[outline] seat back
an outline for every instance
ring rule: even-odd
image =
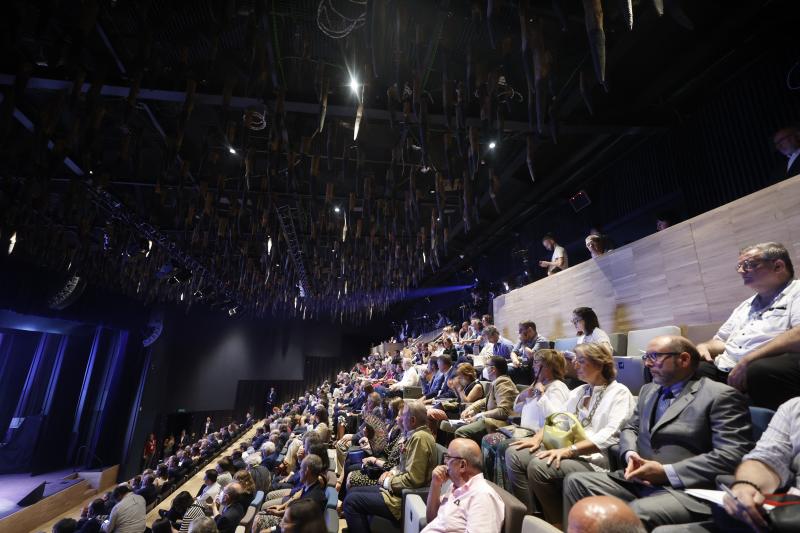
[[[627,335],[624,333],[610,333],[609,337],[613,352],[614,355],[622,355],[627,354]]]
[[[325,490],[325,493],[327,500],[326,508],[336,510],[338,501],[338,494],[334,487],[327,486]]]
[[[644,351],[649,341],[655,337],[665,335],[681,335],[681,331],[679,327],[675,326],[663,326],[661,327],[629,331],[627,335],[627,350],[624,355],[636,358],[641,358],[642,351]]]
[[[556,339],[554,343],[554,349],[560,351],[574,351],[575,346],[577,345],[578,337],[572,337],[562,338]]]
[[[613,358],[616,366],[617,374],[616,380],[629,388],[632,394],[637,395],[646,381],[645,367],[643,362],[640,357],[614,356]]]
[[[691,325],[685,326],[684,331],[684,336],[696,344],[705,342],[711,339],[717,332],[723,323],[707,323],[709,324]]]
[[[530,385],[520,384],[516,384],[518,391],[518,392],[522,392],[528,388],[529,386]]]
[[[503,502],[505,511],[505,517],[502,529],[503,533],[516,533],[521,531],[523,519],[527,511],[526,506],[519,500],[507,491],[490,481],[486,481],[495,491],[500,497]]]
[[[436,460],[436,464],[439,465],[443,464],[444,459],[444,455],[445,455],[447,451],[446,447],[442,445],[437,443],[436,446],[436,454],[437,452]]]
[[[408,386],[409,387],[404,387],[403,391],[403,399],[419,399],[422,395],[422,388],[418,387]]]
[[[240,522],[239,525],[244,526],[246,530],[250,530],[251,526],[256,514],[256,507],[248,506],[247,510]]]
[[[263,505],[264,497],[264,492],[259,490],[260,491],[257,491],[253,500],[250,505],[258,510],[260,510],[262,503]]]
[[[522,526],[521,533],[560,533],[560,530],[547,522],[537,517],[528,515],[524,517]]]
[[[754,441],[758,441],[768,426],[775,412],[775,411],[765,408],[752,406],[749,407],[752,423],[752,437]]]

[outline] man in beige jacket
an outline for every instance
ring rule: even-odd
[[[462,418],[468,423],[455,431],[455,437],[472,439],[479,444],[484,435],[508,424],[507,418],[513,414],[514,401],[518,393],[517,387],[508,375],[508,364],[505,358],[498,356],[492,356],[485,367],[486,375],[492,381],[484,398],[475,402],[463,411]]]

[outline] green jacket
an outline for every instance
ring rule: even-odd
[[[399,467],[401,473],[390,478],[390,490],[381,489],[384,501],[396,519],[401,520],[402,489],[414,489],[429,486],[431,481],[432,471],[436,465],[436,444],[435,439],[426,426],[420,426],[414,430],[406,440],[404,446]]]

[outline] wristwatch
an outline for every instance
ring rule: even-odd
[[[578,455],[578,449],[576,445],[574,444],[569,448],[572,453],[573,457],[577,457]]]

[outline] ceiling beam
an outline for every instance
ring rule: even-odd
[[[560,133],[566,135],[582,134],[587,135],[605,134],[622,135],[648,135],[666,129],[659,126],[626,125],[612,124],[575,124],[563,123],[559,125]],[[137,99],[181,104],[185,101],[186,93],[182,91],[140,88]],[[63,80],[33,77],[26,84],[26,89],[51,91],[72,90],[73,82],[69,80]],[[284,104],[286,112],[303,114],[318,115],[320,111],[319,103],[287,101]],[[230,99],[230,108],[259,108],[265,105],[263,99],[235,96]],[[329,105],[327,109],[327,116],[355,119],[356,106]],[[127,98],[131,92],[129,87],[110,85],[103,85],[100,91],[100,95],[118,98]],[[220,106],[224,103],[221,95],[205,93],[195,93],[195,103],[213,106]],[[389,122],[390,114],[386,109],[369,108],[364,110],[364,119]],[[528,123],[524,121],[505,120],[504,131],[515,132],[529,132]],[[445,126],[446,122],[445,116],[440,114],[428,114],[429,126]],[[12,86],[17,76],[9,74],[0,74],[0,86]],[[465,120],[466,126],[482,127],[482,121],[477,117],[468,117]],[[87,82],[82,85],[81,92],[85,93],[90,90],[91,84]],[[267,102],[270,107],[274,107],[275,100]]]

